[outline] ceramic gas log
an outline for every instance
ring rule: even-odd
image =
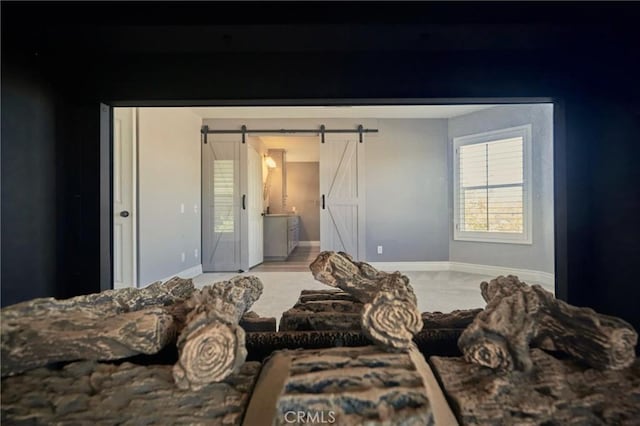
[[[259,279],[253,276],[238,276],[228,281],[216,283],[197,292],[185,303],[187,314],[184,325],[177,342],[180,357],[173,369],[173,375],[178,388],[198,390],[210,383],[219,382],[238,370],[244,362],[247,355],[244,330],[238,325],[240,320],[262,293],[263,287]]]
[[[383,426],[388,425],[431,425],[435,424],[456,425],[455,419],[440,390],[424,357],[414,348],[398,353],[390,353],[379,347],[365,346],[352,348],[332,348],[312,350],[276,351],[266,362],[257,381],[244,418],[244,425],[326,424]],[[295,417],[299,412],[304,415],[300,418]]]
[[[249,311],[243,315],[239,323],[245,332],[275,332],[277,328],[276,325],[276,318],[272,317],[262,317],[253,311]]]
[[[191,281],[175,278],[163,284],[155,283],[143,289],[121,289],[64,300],[48,299],[37,299],[2,309],[2,376],[12,375],[52,363],[77,360],[115,360],[142,354],[151,355],[157,353],[166,346],[177,342],[180,357],[173,370],[175,381],[180,388],[198,389],[206,384],[223,380],[243,364],[246,357],[244,333],[238,322],[262,293],[262,284],[257,277],[239,276],[196,291]]]
[[[479,313],[468,328],[461,335],[458,344],[467,361],[495,369],[530,371],[532,364],[529,346],[556,351],[561,351],[585,362],[592,367],[600,369],[619,369],[627,367],[633,363],[638,335],[630,324],[618,318],[599,314],[591,309],[572,306],[558,299],[537,285],[530,286],[520,281],[514,276],[501,276],[493,280],[481,283],[481,293],[487,304],[483,312]]]
[[[280,322],[279,331],[286,331],[362,330],[361,318],[364,305],[348,293],[337,289],[330,290],[303,290],[294,306],[283,313]],[[452,330],[464,330],[483,309],[471,309],[467,310],[456,310],[447,313],[437,312],[423,312],[421,315],[423,323],[423,330],[447,329]]]
[[[260,371],[260,363],[245,362],[239,372],[219,383],[211,384],[199,391],[178,389],[174,383],[170,365],[139,365],[128,362],[117,364],[81,361],[67,364],[62,368],[38,368],[17,376],[3,378],[2,383],[0,422],[4,425],[117,425],[127,426],[150,425],[240,425],[255,381]]]
[[[464,329],[470,325],[476,317],[483,310],[478,308],[479,309],[455,310],[448,313],[436,312],[422,312],[423,329]]]
[[[279,331],[308,331],[331,330],[360,330],[363,304],[345,291],[333,290],[302,290],[301,294],[293,307],[281,315]]]
[[[416,297],[409,283],[409,279],[399,272],[389,273],[379,271],[367,263],[354,261],[349,254],[326,251],[321,253],[310,266],[313,275],[316,280],[333,287],[337,287],[350,294],[364,305],[361,318],[362,331],[375,342],[381,345],[397,349],[406,349],[410,347],[413,336],[422,329],[423,323],[417,307]]]
[[[462,425],[494,426],[511,425],[630,425],[637,425],[640,417],[640,405],[637,400],[640,390],[640,360],[628,367],[618,370],[602,370],[589,368],[584,363],[569,359],[559,359],[539,349],[531,349],[530,356],[534,366],[529,372],[513,371],[495,371],[468,362],[461,357],[450,357],[432,356],[430,362],[442,385],[453,410]]]
[[[2,376],[11,375],[51,363],[78,359],[99,360],[115,360],[139,354],[153,354],[175,339],[178,323],[166,307],[180,303],[190,297],[195,290],[191,281],[175,278],[163,283],[157,282],[143,289],[129,288],[76,297],[64,300],[50,298],[36,299],[3,308],[0,312],[2,324],[1,343],[2,365]]]

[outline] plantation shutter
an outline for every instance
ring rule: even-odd
[[[522,137],[512,138],[460,146],[458,149],[459,205],[458,231],[470,232],[524,233],[524,201],[527,194],[524,179],[524,146]]]
[[[234,160],[214,160],[213,169],[213,197],[215,209],[214,226],[214,232],[219,233],[234,232]]]

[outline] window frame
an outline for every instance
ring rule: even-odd
[[[532,182],[532,128],[531,123],[519,126],[500,129],[492,131],[462,136],[453,138],[453,222],[453,240],[458,241],[533,245],[532,218],[533,205]],[[523,233],[459,231],[460,213],[460,204],[459,147],[464,146],[489,142],[522,137],[523,145],[523,190],[524,194],[523,201]]]

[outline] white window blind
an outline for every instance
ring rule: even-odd
[[[459,148],[461,187],[459,192],[462,207],[459,223],[461,231],[498,232],[523,232],[523,192],[523,144],[522,137],[464,146]]]
[[[215,207],[214,216],[214,233],[234,233],[234,201],[235,197],[234,190],[234,160],[214,160],[213,169],[213,202]]]
[[[530,127],[524,127],[459,138],[454,141],[456,158],[455,179],[455,237],[462,240],[512,242],[530,242],[530,213],[530,179],[528,178],[530,157],[528,148]]]

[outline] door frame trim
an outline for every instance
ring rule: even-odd
[[[100,207],[99,229],[100,239],[99,243],[100,261],[100,275],[99,279],[100,287],[100,291],[108,290],[113,288],[113,269],[114,265],[113,260],[114,256],[113,237],[113,150],[113,106],[100,102],[99,107],[100,126],[99,124],[99,169],[100,191],[99,197]]]

